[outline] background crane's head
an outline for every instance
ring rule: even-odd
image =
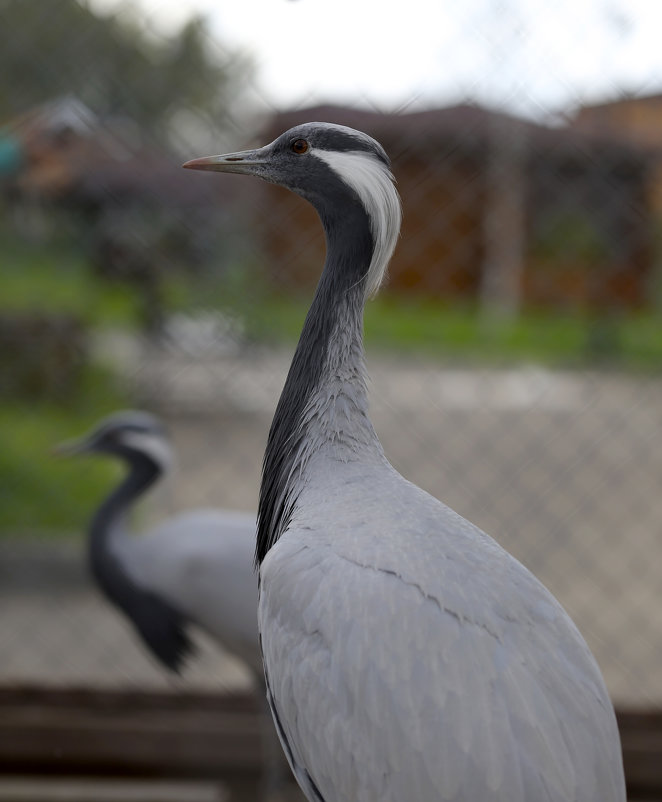
[[[65,442],[56,447],[56,453],[64,455],[71,455],[97,453],[113,455],[130,463],[140,458],[149,460],[161,472],[166,472],[173,464],[173,455],[167,432],[162,422],[153,415],[142,411],[125,410],[116,413],[102,420],[91,432],[79,439]]]
[[[342,220],[344,211],[358,203],[365,212],[373,242],[373,254],[366,294],[372,295],[378,288],[398,237],[401,218],[400,201],[390,169],[390,161],[383,147],[367,134],[345,126],[323,122],[309,122],[288,130],[271,143],[261,148],[191,160],[183,165],[188,169],[219,171],[254,175],[292,190],[313,204],[324,221]]]

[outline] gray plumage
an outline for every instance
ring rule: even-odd
[[[260,799],[280,799],[290,780],[264,699],[264,677],[257,628],[257,582],[253,567],[255,516],[218,509],[195,509],[171,517],[139,536],[131,533],[128,519],[134,503],[168,472],[174,459],[167,431],[158,417],[139,411],[121,411],[101,421],[90,434],[77,441],[62,444],[57,450],[64,454],[99,453],[114,457],[125,463],[129,471],[99,507],[91,520],[88,536],[88,559],[92,576],[107,598],[126,616],[147,648],[166,669],[179,673],[194,650],[188,630],[193,623],[213,638],[222,648],[238,657],[250,671],[264,707],[260,720],[264,767]]]
[[[386,459],[368,416],[362,341],[362,307],[381,282],[399,230],[399,205],[384,149],[363,133],[322,122],[294,127],[263,149],[190,161],[188,167],[254,174],[301,194],[317,208],[327,239],[327,259],[272,425],[264,458],[256,556],[260,569],[259,624],[269,702],[287,757],[308,800],[330,802],[625,802],[625,793],[619,737],[613,710],[599,670],[587,646],[567,614],[540,582],[489,536],[398,474]]]
[[[127,465],[128,471],[121,482],[100,505],[90,523],[88,541],[88,561],[95,580],[108,599],[126,615],[147,647],[162,664],[178,673],[193,650],[187,627],[196,624],[247,665],[261,685],[262,681],[262,663],[259,650],[256,618],[257,584],[252,568],[255,519],[252,515],[213,509],[197,509],[174,516],[139,536],[131,534],[128,518],[134,503],[168,471],[173,456],[164,425],[154,416],[140,411],[122,411],[103,420],[86,438],[59,446],[60,453],[101,453],[116,457]]]

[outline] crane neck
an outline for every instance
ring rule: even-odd
[[[132,454],[129,463],[129,471],[125,477],[100,506],[92,519],[89,529],[88,555],[92,572],[107,593],[113,597],[118,585],[118,575],[124,571],[121,563],[122,543],[129,540],[126,519],[133,503],[157,481],[161,474],[159,467],[149,458],[140,454]]]
[[[327,245],[326,261],[273,420],[264,457],[258,516],[256,559],[258,565],[288,525],[298,494],[306,479],[306,468],[312,456],[322,454],[340,463],[350,461],[384,459],[383,452],[368,415],[363,339],[363,313],[366,297],[366,279],[374,248],[369,218],[362,204],[354,197],[342,204],[334,203],[331,207],[315,204],[324,227]]]

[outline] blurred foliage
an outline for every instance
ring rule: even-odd
[[[54,457],[50,452],[53,445],[61,440],[78,435],[105,414],[129,405],[127,394],[110,372],[90,363],[85,353],[76,361],[80,343],[72,343],[73,352],[64,354],[65,364],[63,369],[60,343],[41,343],[33,352],[17,333],[24,327],[26,337],[43,336],[43,323],[81,320],[87,330],[110,325],[135,328],[138,315],[136,299],[121,286],[95,279],[80,250],[62,233],[49,243],[25,240],[2,231],[0,235],[0,250],[3,260],[0,300],[0,321],[21,324],[14,332],[14,347],[4,354],[0,399],[0,536],[48,532],[68,532],[81,530],[94,499],[101,498],[116,470],[104,462],[91,461],[88,469],[81,471],[80,464]]]
[[[115,327],[136,331],[143,329],[145,322],[145,300],[137,277],[110,270],[105,270],[90,247],[82,247],[78,227],[62,223],[55,234],[44,239],[30,239],[19,235],[0,224],[0,251],[3,261],[0,298],[0,314],[20,314],[43,313],[75,316],[91,330]],[[157,275],[159,298],[164,314],[210,304],[224,308],[241,296],[248,308],[249,300],[244,291],[247,281],[236,282],[236,271],[232,271],[232,276],[217,276],[210,267],[203,276],[193,276],[177,264],[173,264],[173,246],[168,254],[158,261],[160,269]]]
[[[662,219],[656,218],[652,227],[652,244],[653,268],[650,283],[649,291],[653,306],[659,314],[662,314]]]
[[[399,296],[387,290],[367,305],[365,317],[366,344],[371,348],[421,353],[444,359],[466,358],[477,363],[543,362],[556,365],[585,366],[604,362],[606,357],[621,367],[657,371],[662,368],[662,318],[655,312],[624,312],[599,316],[578,311],[565,313],[528,309],[513,321],[489,321],[475,305]],[[73,241],[65,238],[54,244],[23,241],[0,232],[0,247],[5,259],[0,297],[0,311],[39,310],[74,314],[92,329],[119,327],[139,331],[142,321],[141,299],[129,284],[97,276]],[[294,343],[298,337],[310,302],[310,295],[275,295],[257,264],[230,260],[222,271],[210,266],[193,278],[172,272],[163,276],[162,299],[166,316],[176,311],[219,310],[238,319],[249,341]],[[611,345],[607,355],[595,342],[602,343],[607,329]]]
[[[482,365],[537,363],[567,367],[602,366],[659,371],[662,367],[662,319],[653,313],[625,313],[605,319],[586,315],[525,311],[517,320],[488,323],[476,306],[400,297],[387,291],[366,306],[365,324],[368,352],[383,351]],[[117,475],[117,468],[100,459],[82,470],[78,462],[52,458],[48,451],[54,443],[79,434],[107,413],[133,404],[114,377],[96,365],[84,365],[75,392],[62,401],[0,399],[0,535],[81,531],[96,500],[101,498]],[[139,298],[124,284],[98,277],[70,235],[62,234],[51,243],[24,241],[0,232],[0,249],[4,257],[0,314],[35,311],[77,316],[94,332],[110,327],[139,331],[141,315]],[[294,347],[310,302],[310,295],[284,297],[273,294],[257,266],[246,262],[232,262],[224,271],[206,270],[193,281],[183,276],[171,276],[163,287],[166,311],[211,309],[223,311],[239,319],[243,336],[250,341]],[[611,343],[607,360],[598,346],[604,339],[606,325]]]
[[[95,500],[100,500],[117,474],[117,467],[106,461],[89,460],[84,471],[76,461],[54,456],[52,449],[59,441],[79,436],[101,417],[127,405],[126,397],[112,374],[96,367],[87,367],[76,395],[63,404],[41,401],[28,404],[7,400],[4,396],[0,401],[0,536],[13,536],[49,532],[66,532],[81,531],[94,509]]]
[[[459,304],[426,299],[403,298],[384,292],[365,307],[365,341],[369,351],[384,351],[393,354],[413,354],[441,360],[460,360],[479,366],[536,363],[562,368],[610,367],[651,372],[662,372],[662,318],[653,312],[624,312],[617,315],[598,316],[580,312],[555,313],[548,310],[526,309],[516,320],[486,318],[476,304]],[[311,299],[265,295],[260,310],[245,322],[248,334],[257,340],[293,343],[297,339]],[[604,336],[606,328],[613,343],[608,354],[596,347],[596,339]]]
[[[571,261],[576,265],[589,269],[595,263],[608,259],[609,253],[608,244],[587,212],[580,209],[564,209],[546,217],[538,226],[531,248],[533,255],[542,260],[547,267],[562,266],[564,262]]]
[[[77,317],[68,314],[27,312],[0,314],[0,362],[4,367],[0,377],[0,396],[28,401],[36,398],[46,398],[62,401],[70,400],[78,393],[87,359],[87,332]]]
[[[168,36],[155,33],[130,3],[122,3],[121,13],[101,15],[83,0],[0,0],[0,114],[6,119],[63,94],[73,94],[101,117],[118,116],[130,119],[157,140],[167,138],[180,113],[197,116],[215,127],[222,127],[229,114],[229,96],[251,76],[250,62],[245,55],[215,49],[203,18],[195,16],[179,30]]]
[[[0,311],[18,313],[46,311],[50,313],[73,314],[90,326],[119,325],[131,328],[136,327],[138,314],[138,299],[120,282],[104,281],[95,276],[82,249],[67,238],[61,237],[55,241],[30,241],[5,232],[0,232],[0,250],[3,259],[2,288],[0,295]]]

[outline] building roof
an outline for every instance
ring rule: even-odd
[[[65,131],[75,133],[82,136],[91,135],[99,125],[98,117],[81,101],[72,95],[66,95],[33,107],[6,123],[4,127],[15,136],[24,139],[31,136],[48,134],[57,135]]]
[[[181,169],[182,158],[145,139],[134,122],[124,118],[102,119],[74,96],[64,96],[32,108],[4,124],[2,129],[21,149],[23,156],[18,180],[20,186],[29,187],[51,197],[66,197],[96,203],[153,200],[178,206],[212,204],[217,203],[233,193],[234,184],[225,182],[197,180]]]
[[[270,119],[267,129],[267,136],[275,136],[293,126],[311,120],[333,122],[365,131],[383,143],[394,157],[413,146],[439,146],[441,142],[451,143],[454,147],[483,152],[490,138],[500,132],[508,136],[516,136],[527,142],[527,147],[535,152],[557,150],[578,152],[599,149],[604,153],[638,160],[646,157],[646,151],[606,133],[579,130],[570,126],[548,126],[474,104],[464,103],[451,106],[398,114],[378,112],[360,108],[327,104],[278,113]]]
[[[574,110],[571,124],[575,129],[589,135],[602,135],[637,148],[658,159],[662,157],[662,93],[645,95],[623,95],[599,103],[583,105]]]

